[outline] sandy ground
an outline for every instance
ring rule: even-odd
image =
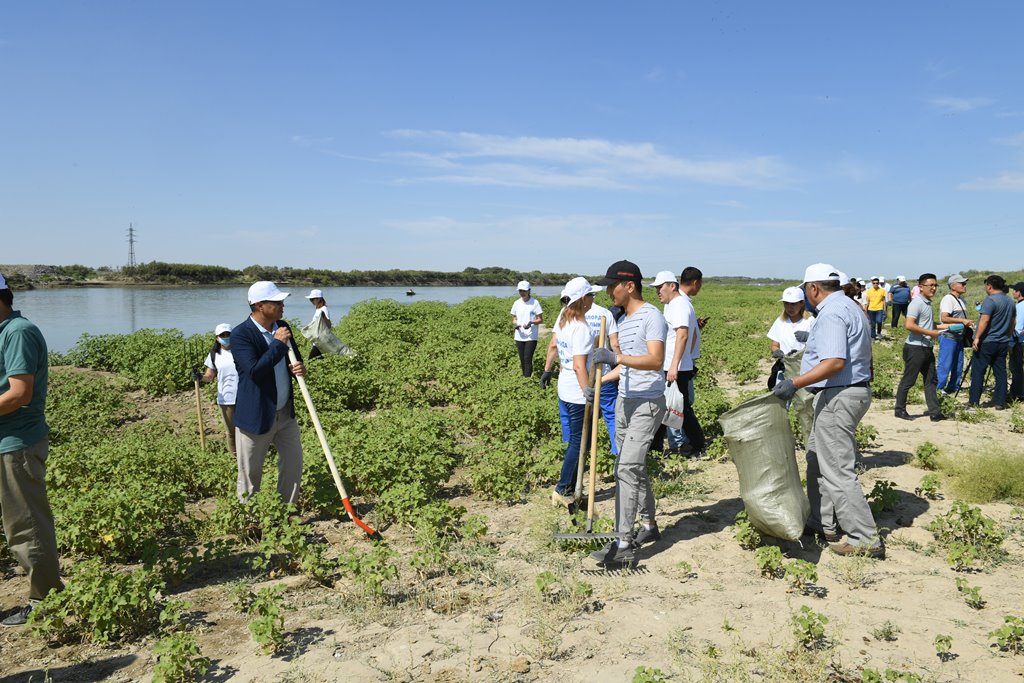
[[[730,527],[742,505],[732,462],[688,463],[691,494],[664,497],[658,504],[663,541],[643,549],[634,570],[601,571],[582,550],[564,550],[550,540],[558,514],[541,491],[524,504],[511,507],[458,498],[456,502],[489,519],[488,543],[461,550],[458,559],[473,568],[458,573],[420,578],[405,565],[385,604],[375,603],[344,579],[331,590],[299,577],[285,577],[287,646],[276,655],[264,655],[248,635],[245,618],[231,605],[228,589],[241,580],[260,581],[230,568],[196,574],[178,596],[192,602],[202,652],[214,661],[208,680],[257,681],[630,681],[637,666],[656,667],[676,680],[860,680],[859,668],[911,670],[929,681],[1013,681],[1024,675],[1024,657],[997,652],[987,634],[1009,614],[1024,616],[1024,524],[1020,510],[1001,503],[981,507],[1007,529],[1006,560],[981,572],[960,575],[951,570],[924,525],[951,508],[951,499],[925,500],[913,495],[925,471],[907,463],[918,444],[930,440],[950,455],[982,449],[988,444],[1016,444],[1021,437],[1008,431],[1009,410],[979,424],[895,420],[890,402],[876,402],[864,422],[878,429],[877,444],[863,453],[862,485],[868,491],[877,479],[895,481],[899,505],[877,519],[888,531],[888,558],[882,562],[838,557],[810,541],[780,543],[784,555],[816,563],[819,576],[814,596],[792,591],[784,580],[761,577],[751,552],[739,547]],[[153,668],[152,639],[125,647],[51,646],[20,628],[0,631],[0,681],[148,681]],[[794,643],[790,615],[805,605],[827,616],[828,651],[810,655]],[[310,529],[337,545],[364,543],[352,525],[320,519]],[[0,580],[0,608],[17,607],[25,589],[24,578],[10,572]],[[980,611],[967,606],[954,583],[959,575],[980,588],[986,604]],[[388,541],[406,557],[413,551],[410,531],[388,529]],[[951,634],[953,658],[940,662],[932,642],[937,634]],[[612,513],[611,484],[605,481],[599,489],[599,512]],[[541,593],[535,579],[546,570],[558,580]]]

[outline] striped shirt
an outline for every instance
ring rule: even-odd
[[[663,344],[667,334],[667,325],[661,311],[649,303],[645,303],[640,309],[620,320],[618,328],[618,339],[622,355],[641,356],[648,354],[648,341],[656,341]],[[622,365],[620,373],[619,395],[624,398],[656,398],[662,396],[665,390],[665,382],[663,373],[660,369],[654,370],[639,370]]]
[[[818,306],[819,315],[809,334],[801,364],[801,375],[806,373],[826,359],[842,358],[845,362],[843,369],[831,377],[807,386],[819,388],[850,385],[870,380],[871,364],[871,341],[867,318],[859,307],[842,290],[829,294]]]

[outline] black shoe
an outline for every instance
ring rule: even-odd
[[[993,409],[999,411],[1001,411],[1005,409],[1005,405],[993,405]]]
[[[896,418],[907,420],[911,420],[913,419],[905,410],[901,410],[897,409],[894,414]]]
[[[0,622],[5,627],[13,627],[22,626],[26,624],[34,606],[30,604],[16,611],[8,616]]]
[[[617,540],[612,540],[607,547],[591,553],[590,558],[603,565],[626,564],[632,564],[636,560],[633,546],[631,545],[624,548],[619,548]]]
[[[638,547],[644,544],[656,542],[661,540],[662,536],[657,525],[653,525],[649,530],[641,526],[632,541],[633,546]]]
[[[935,414],[930,416],[930,421],[934,422],[942,421],[948,418],[944,415],[940,413],[939,414]]]

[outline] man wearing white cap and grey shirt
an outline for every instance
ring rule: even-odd
[[[511,314],[515,328],[514,337],[520,360],[523,377],[531,377],[533,368],[533,358],[538,340],[539,326],[542,321],[542,308],[538,301],[531,296],[531,284],[524,280],[517,284],[518,293],[520,298],[514,303],[511,309]]]
[[[316,323],[318,319],[322,319],[323,324],[329,329],[333,326],[331,322],[322,289],[312,289],[306,297],[315,308],[314,315],[310,324]],[[314,341],[309,356],[310,360],[323,355]]]
[[[870,509],[856,475],[855,462],[857,449],[854,435],[858,424],[871,406],[871,339],[867,321],[859,308],[840,288],[838,270],[828,264],[818,263],[806,268],[802,285],[811,304],[818,308],[818,316],[806,342],[800,375],[778,382],[772,392],[782,400],[790,401],[799,388],[806,388],[815,394],[813,432],[815,450],[807,454],[807,482],[811,511],[808,528],[834,542],[830,550],[841,555],[866,555],[881,559],[885,552]],[[848,541],[839,544],[839,526],[845,531]]]
[[[298,503],[303,457],[299,428],[295,418],[291,376],[304,376],[305,371],[288,325],[283,320],[284,300],[289,294],[281,291],[273,282],[259,281],[248,289],[248,300],[252,314],[231,331],[231,346],[239,378],[237,391],[235,416],[238,469],[237,493],[240,500],[245,501],[260,488],[265,457],[271,444],[276,447],[278,454],[278,493],[284,503]],[[289,347],[295,352],[298,362],[289,365],[288,358]]]

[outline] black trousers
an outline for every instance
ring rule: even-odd
[[[533,372],[533,357],[538,343],[537,340],[525,341],[518,341],[517,339],[516,344],[519,355],[522,373],[524,377],[530,377]]]
[[[684,409],[682,430],[686,436],[689,444],[695,453],[699,453],[706,448],[706,438],[698,419],[695,414],[690,399],[688,387],[695,373],[695,371],[678,371],[677,380],[673,385],[684,398]],[[662,424],[656,432],[652,442],[651,450],[664,451],[664,441],[666,434],[666,427]]]
[[[900,316],[906,317],[907,311],[909,304],[891,303],[892,315],[891,328],[895,328],[897,327]]]
[[[937,376],[934,352],[932,348],[908,344],[903,346],[903,357],[905,365],[904,372],[897,389],[895,407],[895,411],[905,411],[908,392],[920,375],[923,379],[923,387],[927,408],[927,415],[940,415],[940,408],[937,396]]]

